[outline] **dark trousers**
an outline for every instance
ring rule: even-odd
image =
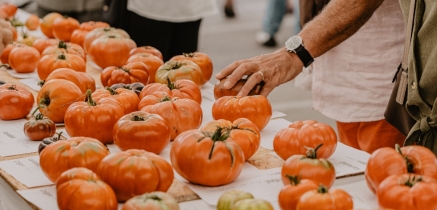
[[[199,31],[201,20],[186,22],[175,23],[173,22],[159,21],[143,17],[128,10],[122,27],[128,33],[138,46],[151,46],[156,48],[161,51],[164,61],[167,61],[174,56],[197,51],[198,43]]]
[[[73,18],[79,21],[80,23],[90,21],[101,21],[103,20],[102,15],[102,9],[89,11],[77,12],[63,12],[55,11],[43,8],[39,6],[38,6],[36,10],[37,14],[40,18],[42,18],[46,15],[52,12],[57,12],[61,14],[61,15],[65,15]]]

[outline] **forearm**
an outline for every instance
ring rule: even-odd
[[[351,36],[363,26],[372,15],[375,10],[381,5],[384,0],[332,0],[323,11],[313,20],[306,24],[302,31],[299,34],[302,38],[305,47],[313,57],[317,57],[323,54],[339,44]]]

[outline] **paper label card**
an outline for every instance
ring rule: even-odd
[[[38,151],[38,147],[40,143],[39,141],[32,141],[24,134],[23,127],[19,128],[17,127],[21,125],[21,122],[19,122],[5,126],[2,126],[5,121],[1,121],[2,123],[0,129],[0,156],[6,157],[7,156],[17,155],[30,153]]]
[[[41,170],[39,162],[39,156],[34,156],[30,157],[23,158],[1,161],[0,164],[0,168],[13,177],[18,181],[25,185],[29,188],[38,187],[42,186],[53,185],[53,182],[50,181]]]
[[[360,150],[353,148],[342,143],[338,143],[334,154],[327,159],[334,165],[336,172],[336,178],[340,178],[348,176],[353,175],[363,174],[366,168],[368,159],[370,158],[370,154]]]
[[[59,209],[57,204],[56,189],[54,185],[52,186],[44,187],[25,190],[17,190],[18,195],[19,194],[25,199],[36,206],[40,209],[47,210],[57,210]]]
[[[19,81],[25,85],[26,85],[32,89],[36,91],[38,91],[42,88],[38,85],[39,80],[40,82],[39,78],[35,78],[31,77],[32,78],[19,79]]]

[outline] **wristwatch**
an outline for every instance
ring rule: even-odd
[[[293,36],[286,41],[285,46],[286,50],[289,52],[295,53],[300,59],[303,63],[305,67],[307,67],[315,60],[305,48],[303,44],[302,39],[300,36],[294,35],[296,36]]]

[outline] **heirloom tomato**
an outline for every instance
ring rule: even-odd
[[[53,32],[52,31],[54,20],[60,17],[62,17],[62,15],[56,12],[52,12],[50,13],[49,13],[42,18],[42,22],[40,24],[40,28],[44,35],[45,35],[49,38],[54,38]]]
[[[320,145],[314,149],[313,148],[309,148],[306,155],[293,155],[286,160],[285,161],[282,167],[281,174],[282,181],[285,185],[290,183],[289,176],[298,176],[302,179],[309,179],[313,181],[317,184],[321,184],[329,188],[332,186],[336,178],[335,169],[331,162],[323,158],[317,158],[317,154],[316,151],[323,145]]]
[[[224,96],[237,96],[239,92],[245,83],[247,82],[248,78],[243,78],[238,81],[237,82],[232,88],[228,89],[224,88],[224,84],[227,80],[229,78],[224,78],[217,82],[214,86],[214,96],[216,100],[221,97]],[[250,95],[259,95],[265,83],[264,82],[260,82],[247,94]]]
[[[72,54],[80,56],[85,62],[86,60],[86,56],[85,52],[81,46],[77,44],[68,42],[65,42],[61,40],[56,44],[58,45],[54,45],[46,47],[43,52],[42,55],[53,54]]]
[[[59,68],[50,73],[49,76],[44,80],[42,80],[38,83],[41,87],[47,82],[53,79],[64,79],[72,82],[78,86],[84,95],[89,88],[92,92],[95,91],[96,87],[94,79],[86,73],[84,72],[79,72],[69,68]]]
[[[372,153],[367,163],[365,171],[365,178],[369,188],[372,192],[376,192],[376,190],[382,181],[390,175],[410,173],[427,176],[437,180],[437,158],[432,151],[425,147],[416,145],[405,146],[401,148],[397,144],[394,148],[384,147],[376,150]]]
[[[244,199],[253,199],[254,197],[251,193],[240,190],[231,190],[223,193],[220,197],[217,204],[217,210],[228,210],[232,209],[236,202],[237,202]]]
[[[14,17],[18,9],[18,7],[14,4],[6,2],[2,2],[0,5],[0,9],[1,13],[5,16],[2,18],[10,19]]]
[[[135,48],[130,51],[130,54],[131,56],[135,54],[142,53],[149,53],[154,55],[158,57],[162,60],[163,60],[163,58],[162,54],[157,48],[150,46],[142,46]]]
[[[241,148],[243,152],[246,162],[258,149],[260,144],[261,136],[258,127],[254,123],[249,120],[245,118],[240,118],[232,122],[224,119],[210,121],[201,127],[200,130],[205,131],[209,131],[214,132],[218,128],[222,128],[222,135],[234,140]]]
[[[9,55],[12,49],[13,49],[17,46],[23,45],[22,44],[17,42],[13,42],[9,44],[8,44],[1,53],[0,59],[3,65],[4,64],[9,64]]]
[[[213,63],[211,59],[206,53],[198,52],[194,52],[190,53],[184,53],[181,55],[177,55],[171,58],[170,60],[182,61],[185,60],[190,60],[196,63],[200,68],[202,70],[203,80],[202,84],[204,84],[209,81],[212,75],[213,69]]]
[[[114,192],[110,186],[104,182],[92,171],[86,168],[80,167],[76,167],[63,172],[56,181],[56,185],[57,203],[60,210],[78,209],[118,210],[118,203]]]
[[[31,14],[26,20],[25,22],[25,26],[30,30],[35,30],[39,27],[40,23],[40,18],[35,14]]]
[[[273,206],[268,201],[261,199],[255,198],[251,198],[253,199],[243,199],[235,203],[235,204],[232,209],[233,210],[247,210],[251,209],[256,210],[274,210]]]
[[[37,95],[37,105],[39,108],[40,113],[46,116],[52,120],[56,123],[64,122],[64,116],[66,111],[71,104],[77,101],[80,101],[84,99],[83,94],[78,86],[74,84],[74,83],[64,79],[52,79],[44,84],[41,88]]]
[[[102,160],[99,165],[96,173],[100,176],[102,180],[109,184],[114,190],[117,197],[118,201],[123,202],[128,200],[135,196],[150,192],[157,191],[167,192],[174,180],[174,173],[171,165],[163,158],[153,153],[142,150],[131,149],[108,155]]]
[[[146,96],[140,101],[139,106],[139,110],[160,115],[167,123],[170,128],[171,132],[171,140],[175,139],[179,134],[187,130],[193,129],[197,129],[201,124],[203,116],[203,112],[200,105],[195,101],[190,99],[174,97],[174,98],[169,97],[166,93],[162,92],[156,92],[151,95]]]
[[[181,79],[174,82],[170,82],[169,80],[167,84],[155,83],[151,83],[147,85],[141,90],[140,95],[139,94],[140,99],[144,98],[147,95],[153,94],[155,92],[159,91],[166,92],[169,96],[173,97],[186,98],[191,99],[195,101],[200,104],[201,104],[202,98],[201,91],[198,85],[193,82],[193,81],[185,79]]]
[[[111,26],[108,23],[100,21],[86,21],[88,22],[83,22],[81,23],[79,28],[83,30],[90,31],[96,28],[106,28]]]
[[[40,113],[34,115],[38,108],[36,108],[30,119],[24,124],[24,132],[25,134],[30,140],[37,141],[43,140],[44,138],[51,137],[56,133],[56,128],[55,124],[52,120]]]
[[[72,54],[48,54],[43,56],[42,56],[38,63],[37,67],[37,71],[38,75],[41,80],[45,80],[53,71],[59,68],[69,68],[75,70],[75,71],[86,72],[86,64],[82,57]]]
[[[130,38],[130,37],[127,32],[122,29],[118,29],[111,27],[98,27],[93,29],[85,36],[85,37],[83,45],[84,50],[88,53],[89,53],[89,47],[93,41],[101,36],[108,34],[116,34],[121,35],[121,36],[126,38]]]
[[[299,199],[295,210],[308,210],[321,209],[344,210],[348,210],[353,209],[353,202],[352,198],[348,193],[341,189],[333,189],[329,190],[325,186],[321,185],[317,190],[311,190],[303,194]]]
[[[149,75],[148,67],[144,64],[140,62],[133,62],[122,66],[122,67],[113,66],[105,67],[100,76],[101,81],[103,86],[111,86],[115,84],[120,83],[131,84],[136,82],[140,82],[143,84],[148,84],[150,76]]]
[[[323,146],[317,150],[317,157],[322,158],[329,158],[334,152],[336,148],[337,142],[337,138],[336,134],[334,130],[330,125],[318,122],[314,120],[307,120],[305,121],[296,121],[292,123],[286,128],[280,130],[275,136],[273,142],[273,146],[275,151],[281,158],[285,160],[289,157],[293,155],[298,154],[305,155],[307,151],[306,147],[314,148],[318,146],[319,144],[323,144]]]
[[[192,183],[211,187],[228,184],[234,181],[240,174],[243,168],[244,162],[244,153],[238,144],[228,136],[222,132],[222,128],[217,128],[215,132],[207,131],[202,131],[194,129],[186,131],[177,136],[172,145],[170,151],[170,157],[172,165],[175,171],[184,178]]]
[[[198,65],[192,61],[186,60],[180,61],[170,60],[165,63],[160,67],[158,69],[155,76],[155,82],[164,84],[168,84],[168,78],[172,82],[182,79],[187,79],[192,81],[200,86],[203,84],[203,75],[202,71]]]
[[[62,140],[66,140],[66,138],[62,136],[63,131],[62,133],[62,131],[58,133],[55,134],[57,135],[48,138],[44,138],[41,142],[38,147],[38,154],[40,154],[43,149],[49,145],[57,141]]]
[[[90,44],[87,52],[93,62],[101,68],[103,69],[110,66],[115,66],[120,67],[126,64],[128,60],[130,50],[136,47],[135,43],[132,39],[123,37],[122,35],[114,34],[109,34],[98,37]]]
[[[233,121],[239,118],[246,118],[256,124],[260,131],[268,124],[272,115],[272,108],[270,103],[267,98],[261,95],[256,95],[252,96],[224,96],[220,98],[215,101],[212,107],[212,115],[214,119],[224,119],[228,120]]]
[[[117,100],[105,97],[95,100],[92,98],[90,89],[86,94],[86,101],[80,101],[72,103],[65,112],[65,120],[64,118],[65,129],[69,135],[73,137],[78,136],[88,136],[97,139],[105,144],[112,143],[113,141],[112,131],[115,124],[124,114],[123,108]]]
[[[79,21],[74,18],[65,16],[64,16],[56,18],[53,22],[52,29],[53,36],[58,39],[64,41],[69,42],[72,34],[74,30],[79,29],[80,25]]]
[[[40,53],[41,55],[47,47],[52,46],[56,46],[59,42],[59,40],[55,39],[36,39],[33,44],[32,47],[36,48]]]
[[[157,71],[164,63],[161,58],[158,57],[150,53],[139,53],[131,55],[127,61],[127,63],[137,62],[141,62],[145,64],[146,65],[150,76],[150,80],[149,81],[150,83],[154,83],[155,81],[156,73]]]
[[[166,148],[170,141],[170,129],[168,126],[166,121],[160,116],[156,114],[151,114],[146,112],[140,111],[135,111],[120,118],[114,126],[113,133],[114,143],[123,151],[130,149],[140,149],[144,150],[158,154]]]
[[[291,183],[284,186],[279,193],[278,198],[279,204],[282,210],[295,210],[298,201],[301,196],[308,191],[313,190],[317,190],[318,188],[318,183],[317,185],[314,181],[307,179],[302,179],[298,176],[292,176],[286,175],[287,179],[288,178],[290,182]]]
[[[104,157],[108,155],[109,152],[105,145],[96,139],[88,137],[72,137],[62,141],[57,141],[46,146],[40,153],[40,167],[49,180],[55,183],[58,178],[63,172],[75,167],[84,167],[96,172],[97,167]]]
[[[144,87],[144,84],[140,82],[135,82],[131,84],[129,84],[119,83],[115,84],[110,87],[111,89],[115,90],[119,88],[122,88],[130,90],[134,92],[139,96],[140,96],[140,93]]]
[[[92,94],[92,98],[97,101],[101,98],[112,98],[119,102],[119,103],[122,107],[125,115],[130,113],[138,110],[139,97],[136,93],[130,90],[122,88],[117,88],[119,89],[114,90],[108,87],[104,88],[106,89],[98,89],[94,92]]]
[[[36,68],[41,57],[41,56],[37,49],[34,48],[26,45],[18,45],[12,49],[9,54],[8,58],[8,62],[11,68],[15,70],[16,72],[21,73],[29,73],[35,71]]]
[[[414,210],[437,209],[437,202],[434,201],[437,197],[437,181],[431,177],[414,174],[404,173],[406,174],[397,174],[389,176],[381,182],[377,189],[377,198],[379,206],[384,209],[397,209]]]
[[[121,210],[139,210],[143,209],[152,210],[178,210],[180,209],[177,200],[170,195],[164,192],[154,191],[156,192],[147,193],[140,195],[134,197],[125,202]]]
[[[13,120],[23,118],[27,116],[30,113],[35,100],[33,94],[28,90],[20,85],[7,83],[0,86],[0,120]]]

